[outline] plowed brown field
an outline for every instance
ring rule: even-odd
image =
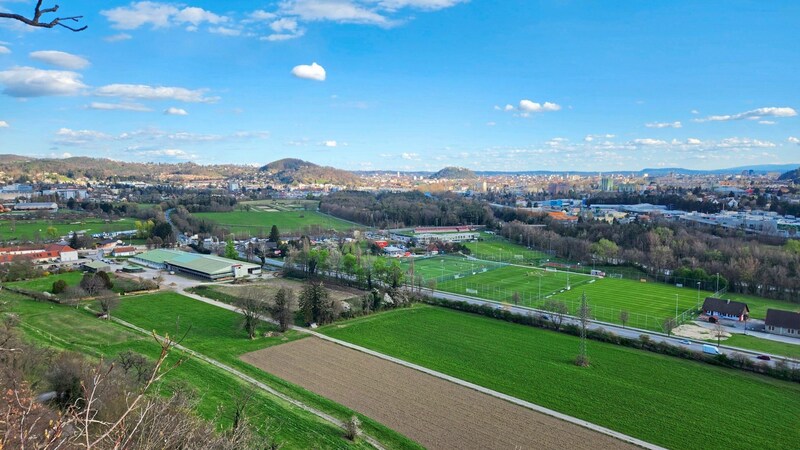
[[[603,434],[593,431],[391,362],[317,338],[311,337],[243,355],[243,360],[277,376],[337,402],[374,419],[431,449],[508,449],[525,448],[548,449],[625,449],[636,447]]]

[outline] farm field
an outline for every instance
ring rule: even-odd
[[[130,350],[155,358],[161,349],[152,339],[111,322],[99,320],[91,313],[85,310],[32,301],[4,290],[0,295],[1,301],[11,303],[10,311],[20,315],[21,321],[20,327],[27,337],[47,346],[65,350],[75,351],[99,358],[112,359],[121,351]],[[285,448],[370,448],[364,442],[352,443],[342,438],[342,430],[264,392],[257,391],[246,413],[252,421],[263,425],[273,438]],[[229,429],[232,423],[230,411],[226,411],[225,405],[231,405],[235,395],[245,387],[238,379],[215,367],[199,360],[189,358],[178,368],[170,372],[158,389],[164,395],[171,395],[176,383],[185,384],[198,393],[197,413],[202,417],[217,422],[220,430]],[[173,351],[168,363],[181,355],[180,351]],[[52,324],[58,324],[57,330]]]
[[[186,336],[181,343],[188,348],[204,354],[238,370],[286,394],[343,420],[349,419],[354,412],[325,398],[302,389],[291,383],[269,374],[239,359],[240,355],[305,337],[291,330],[282,336],[249,340],[241,327],[242,315],[174,293],[160,293],[149,295],[126,297],[112,314],[145,329],[152,329],[175,336]],[[417,444],[367,417],[360,416],[364,430],[388,448],[418,448]],[[276,330],[270,324],[262,324],[258,334]]]
[[[79,232],[83,231],[88,234],[107,232],[131,230],[135,229],[134,219],[124,218],[116,221],[110,222],[99,219],[87,219],[68,222],[48,219],[26,220],[16,220],[0,219],[0,241],[33,241],[37,236],[41,239],[57,239],[63,236],[67,236],[73,232]],[[47,236],[47,229],[52,226],[56,229],[56,238]]]
[[[236,234],[255,236],[262,234],[267,237],[273,224],[276,225],[282,235],[300,232],[309,228],[318,227],[322,230],[331,230],[342,231],[357,228],[354,224],[314,211],[273,211],[269,212],[255,210],[251,211],[214,212],[200,213],[193,213],[196,217],[212,221]]]
[[[297,199],[275,199],[271,200],[265,200],[243,201],[238,204],[256,208],[263,210],[289,211],[306,210],[316,210],[319,206],[319,200]]]
[[[325,334],[415,363],[669,448],[708,449],[795,448],[800,436],[796,423],[800,385],[760,376],[613,345],[590,341],[588,350],[592,365],[588,368],[578,368],[573,362],[578,350],[578,337],[439,308],[421,306],[378,314],[321,329]],[[740,394],[725,395],[726,391]]]
[[[313,337],[243,355],[242,359],[264,370],[325,396],[365,414],[412,438],[431,449],[500,448],[527,448],[534,442],[542,448],[599,449],[615,449],[636,448],[618,440],[447,381],[337,344]]]

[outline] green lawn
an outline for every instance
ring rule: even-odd
[[[0,220],[0,240],[5,241],[16,240],[31,241],[38,235],[42,239],[48,240],[57,239],[63,236],[67,236],[74,232],[84,231],[88,234],[94,234],[104,232],[135,230],[135,219],[125,218],[115,221],[108,221],[92,218],[74,221],[68,221],[56,219],[19,220],[10,220],[6,219]],[[51,226],[56,229],[56,238],[49,237],[46,230]]]
[[[248,236],[268,235],[272,225],[276,225],[282,234],[295,233],[315,228],[323,231],[329,230],[344,231],[358,227],[351,223],[313,211],[282,211],[268,212],[257,210],[246,211],[195,213],[196,217],[212,221],[238,235]]]
[[[481,261],[471,260],[461,256],[451,255],[438,256],[419,258],[413,258],[414,270],[415,275],[421,275],[425,281],[435,278],[439,283],[446,279],[452,279],[457,276],[463,277],[503,267],[503,264],[486,261]],[[406,273],[410,267],[412,258],[403,258],[401,261],[401,266]]]
[[[540,251],[529,249],[523,245],[519,245],[499,236],[489,234],[481,232],[482,240],[475,242],[464,243],[471,250],[471,255],[477,258],[486,260],[516,263],[526,263],[539,265],[542,260],[553,259],[552,257]]]
[[[747,303],[750,310],[750,314],[751,318],[764,319],[766,316],[767,309],[778,309],[796,312],[800,312],[800,303],[795,303],[779,300],[766,299],[750,295],[731,293],[727,293],[722,297],[738,301]]]
[[[159,293],[124,299],[118,309],[114,312],[116,316],[143,328],[156,330],[160,333],[168,333],[172,336],[186,336],[181,343],[191,349],[197,351],[237,369],[289,395],[342,419],[347,419],[354,413],[346,408],[331,401],[286,382],[240,360],[239,355],[302,337],[304,336],[290,330],[284,337],[248,339],[241,325],[243,316],[175,293]],[[360,416],[365,430],[388,448],[418,448],[417,444],[364,416]],[[275,330],[272,326],[264,325],[260,331]]]
[[[48,346],[66,350],[76,351],[96,357],[113,358],[121,351],[132,350],[156,358],[160,349],[153,339],[113,323],[96,319],[94,315],[82,309],[78,309],[27,300],[3,292],[3,299],[13,301],[12,311],[20,315],[22,329],[28,337]],[[253,423],[266,425],[271,436],[287,448],[336,448],[369,447],[362,442],[355,445],[343,439],[340,429],[262,391],[258,391],[248,410],[248,414]],[[196,359],[188,359],[185,363],[168,374],[165,385],[158,386],[163,395],[169,395],[175,382],[185,383],[199,393],[198,415],[214,421],[221,431],[231,426],[230,411],[225,410],[225,405],[230,405],[234,395],[245,387],[240,380],[211,365]],[[174,350],[170,361],[175,361],[182,353]]]
[[[63,273],[55,274],[45,277],[28,280],[19,281],[7,283],[10,286],[31,290],[45,292],[43,291],[51,292],[53,283],[58,280],[62,280],[66,281],[68,285],[73,286],[79,284],[83,276],[83,271],[72,271]],[[113,278],[113,274],[109,275]]]
[[[580,343],[577,337],[439,308],[420,306],[356,319],[342,326],[333,325],[322,329],[325,334],[403,359],[666,447],[686,449],[795,449],[800,440],[799,413],[800,385],[751,374],[608,344],[590,342],[588,349],[592,364],[590,368],[580,368],[572,364]]]
[[[771,354],[784,356],[800,360],[800,339],[797,339],[798,344],[792,344],[768,340],[748,335],[736,334],[732,334],[730,338],[721,341],[722,344]],[[713,343],[716,344],[717,340],[712,340]]]

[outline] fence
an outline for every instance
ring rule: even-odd
[[[578,315],[581,301],[552,298],[559,292],[544,292],[540,293],[527,290],[512,290],[490,285],[471,283],[466,280],[456,279],[443,286],[441,290],[457,294],[472,296],[514,305],[524,306],[542,310],[549,310],[548,301],[555,300],[562,303],[567,307],[565,313],[569,315]],[[592,319],[611,323],[622,324],[621,314],[625,311],[627,315],[624,325],[639,328],[664,332],[665,316],[633,312],[626,310],[594,304],[589,299]],[[699,305],[679,312],[675,317],[676,325],[686,323],[697,318]]]

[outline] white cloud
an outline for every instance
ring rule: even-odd
[[[490,121],[485,124],[488,126],[495,126],[496,124],[496,122],[492,121]]]
[[[257,10],[250,13],[249,17],[251,21],[264,21],[271,20],[277,17],[277,15],[263,10]]]
[[[169,115],[173,115],[184,116],[188,115],[188,112],[184,109],[173,107],[168,107],[164,112],[164,114]]]
[[[419,155],[416,153],[411,153],[405,152],[400,155],[402,159],[407,160],[420,160]]]
[[[765,107],[730,115],[716,115],[707,117],[703,119],[695,119],[696,122],[723,121],[744,120],[758,120],[765,117],[793,117],[797,115],[797,111],[790,107]]]
[[[788,142],[796,144],[800,144],[800,138],[794,137],[795,136],[790,136],[787,140]]]
[[[310,65],[299,65],[294,67],[291,72],[295,77],[304,79],[308,79],[318,81],[324,81],[326,78],[326,72],[324,68],[315,62]]]
[[[123,111],[146,112],[153,111],[144,105],[136,103],[111,103],[97,102],[93,102],[87,105],[87,109],[100,110],[119,110]]]
[[[768,120],[761,120],[757,123],[764,125],[774,125],[778,123],[776,121]]]
[[[703,144],[703,141],[699,140],[701,139],[692,138],[688,138],[686,142],[689,145],[699,145]]]
[[[179,9],[171,5],[148,1],[142,1],[140,2],[133,2],[130,6],[124,7],[119,7],[101,12],[112,24],[113,28],[125,30],[132,30],[148,24],[153,28],[162,28],[171,25],[170,19],[179,12]]]
[[[0,46],[0,54],[10,54],[11,52],[11,51],[8,47],[1,45]]]
[[[183,150],[179,149],[161,149],[157,150],[150,150],[138,152],[137,155],[142,156],[180,160],[190,160],[197,159],[197,155],[189,153]]]
[[[643,139],[634,139],[632,142],[637,145],[646,146],[658,146],[667,145],[667,142],[662,140],[655,139],[649,138],[645,138]]]
[[[0,128],[9,128],[10,126],[7,121],[1,120],[0,121]]]
[[[277,41],[283,41],[297,38],[301,37],[305,34],[305,30],[301,29],[293,33],[275,33],[261,38],[259,40],[276,42]]]
[[[612,139],[616,137],[614,134],[589,134],[584,137],[584,141],[587,142],[592,142],[596,140],[597,139]]]
[[[690,113],[696,115],[701,113],[696,109],[692,109],[690,112]]]
[[[178,24],[189,23],[195,26],[197,26],[205,22],[212,24],[220,24],[230,20],[226,17],[215,14],[198,7],[186,7],[176,13],[173,20]]]
[[[337,141],[333,140],[327,140],[322,143],[325,147],[331,147],[329,148],[337,147]]]
[[[407,7],[432,11],[451,7],[464,2],[467,0],[381,0],[379,3],[381,7],[387,10],[392,11]]]
[[[57,95],[78,95],[86,86],[81,80],[82,76],[76,72],[38,69],[30,67],[14,67],[8,70],[0,71],[0,84],[4,85],[3,93],[15,97],[33,97]]]
[[[343,23],[356,23],[389,26],[393,24],[388,18],[372,9],[363,6],[351,0],[285,0],[280,5],[281,15],[296,16],[305,21],[331,21]]]
[[[117,97],[153,100],[174,100],[192,103],[206,103],[218,101],[219,97],[206,97],[205,95],[208,89],[200,89],[192,90],[180,87],[165,87],[161,86],[155,87],[147,85],[119,84],[111,84],[97,89],[94,93],[99,96]]]
[[[105,41],[111,43],[123,41],[132,39],[132,35],[125,33],[119,33],[117,34],[111,35],[104,38]]]
[[[520,111],[527,113],[533,113],[551,111],[557,111],[561,109],[561,106],[557,104],[549,102],[545,102],[542,104],[525,99],[524,99],[519,102],[519,107]]]
[[[213,27],[208,30],[212,33],[217,34],[225,36],[240,36],[242,32],[238,29],[221,26],[218,27]]]
[[[680,121],[677,121],[673,122],[652,122],[644,125],[648,128],[681,128],[682,126],[681,122]]]
[[[723,139],[718,143],[718,147],[723,148],[769,148],[776,147],[776,144],[772,142],[749,138],[732,137],[730,138]]]
[[[40,62],[61,68],[71,70],[80,70],[86,68],[90,64],[88,60],[82,57],[65,52],[48,50],[46,51],[34,51],[29,54],[30,58]]]
[[[111,136],[101,132],[92,130],[75,130],[67,128],[61,128],[56,133],[55,143],[60,145],[79,146],[98,141],[111,139]]]
[[[296,32],[298,28],[298,24],[296,20],[288,18],[282,18],[274,21],[270,24],[270,28],[276,33],[281,33],[285,32],[292,33]]]

